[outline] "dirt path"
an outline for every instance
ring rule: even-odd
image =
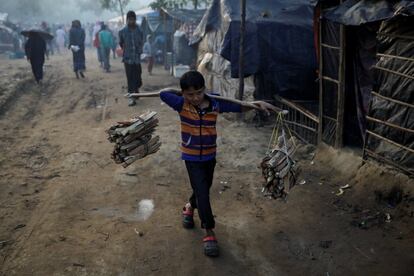
[[[305,160],[302,166],[307,184],[295,188],[287,202],[264,199],[260,192],[262,180],[258,165],[266,149],[271,130],[221,118],[218,129],[222,136],[219,140],[220,151],[212,195],[217,224],[217,232],[222,251],[218,259],[210,259],[203,256],[201,248],[202,232],[199,227],[192,231],[181,229],[180,210],[189,194],[189,185],[184,167],[179,158],[179,128],[177,116],[157,99],[142,99],[135,108],[128,108],[121,89],[125,84],[123,68],[119,59],[114,61],[112,73],[102,73],[95,61],[94,51],[87,52],[88,70],[86,79],[76,80],[70,68],[70,56],[55,56],[47,62],[45,83],[41,88],[33,84],[25,61],[2,61],[0,67],[1,82],[0,97],[0,192],[0,274],[5,275],[409,275],[414,269],[414,232],[411,202],[408,197],[404,199],[404,209],[390,210],[394,221],[364,230],[350,223],[363,212],[364,199],[359,198],[359,208],[352,198],[357,195],[356,189],[341,197],[334,195],[338,187],[358,175],[334,170],[326,159],[317,157],[311,164],[312,155],[303,148],[302,156]],[[109,158],[112,146],[106,141],[105,129],[117,120],[123,120],[149,109],[159,112],[160,124],[158,131],[163,143],[161,151],[123,170]],[[154,76],[144,75],[144,90],[151,91],[178,83],[160,68],[156,68]],[[144,199],[153,200],[154,211],[147,219],[137,213],[139,202]],[[358,171],[358,165],[351,162],[349,170]]]

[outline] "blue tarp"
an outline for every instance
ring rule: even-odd
[[[314,7],[309,0],[257,0],[255,1],[247,1],[244,61],[244,77],[256,74],[271,74],[271,81],[275,83],[274,93],[285,95],[293,91],[297,94],[313,93],[310,88],[314,86],[315,74],[317,64],[314,46],[313,23]],[[237,79],[239,67],[240,14],[240,0],[218,0],[213,2],[196,31],[191,43],[199,42],[208,31],[220,29],[225,33],[220,55],[231,62],[231,76]]]
[[[410,16],[414,15],[414,1],[410,0],[401,1],[383,0],[348,0],[328,12],[323,16],[329,20],[346,25],[353,25],[355,26],[365,24],[371,22],[386,20],[394,17],[400,15]]]

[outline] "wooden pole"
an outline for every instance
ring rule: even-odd
[[[346,45],[345,38],[345,26],[340,24],[340,39],[339,62],[339,74],[338,78],[339,82],[338,84],[337,111],[337,118],[335,144],[335,148],[339,148],[343,146],[343,136],[344,124],[345,102],[345,49]]]
[[[237,99],[242,100],[243,100],[244,92],[244,48],[245,30],[246,10],[246,0],[240,0],[241,8],[241,14],[240,35],[239,56],[239,90],[237,95]]]
[[[322,28],[322,5],[320,2],[320,8],[319,29],[319,112],[318,133],[318,144],[322,142],[323,132],[323,91],[324,93],[323,86],[323,49]]]

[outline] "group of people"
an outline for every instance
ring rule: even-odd
[[[139,93],[139,89],[142,85],[141,55],[144,48],[150,60],[151,70],[153,62],[151,46],[149,42],[150,37],[148,37],[144,47],[144,41],[143,34],[136,22],[136,13],[130,10],[127,14],[127,25],[119,31],[118,35],[119,39],[119,43],[122,53],[122,61],[124,64],[128,87],[128,93]],[[41,83],[43,78],[43,67],[47,53],[47,45],[51,41],[43,37],[41,32],[30,32],[29,37],[25,45],[26,58],[30,61],[35,79],[37,83]],[[85,43],[86,33],[79,20],[74,20],[69,31],[69,36],[67,48],[71,50],[73,55],[73,69],[77,78],[85,78]],[[117,40],[105,24],[100,23],[97,27],[94,36],[94,44],[97,49],[98,59],[102,66],[106,72],[110,72],[110,54],[112,49],[115,58],[115,50],[117,46]],[[128,105],[132,106],[136,104],[136,100],[131,98]],[[56,39],[58,43],[62,43],[61,37],[57,36]],[[58,30],[57,32],[64,34]]]

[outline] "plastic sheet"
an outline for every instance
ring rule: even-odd
[[[307,0],[282,0],[276,1],[258,0],[253,2],[247,2],[244,60],[244,77],[255,75],[258,80],[264,76],[273,84],[268,88],[274,94],[278,94],[285,97],[292,98],[306,97],[310,94],[314,94],[314,90],[308,88],[315,86],[316,57],[313,38],[313,5]],[[239,57],[240,21],[240,0],[216,0],[208,9],[189,44],[199,43],[210,32],[220,32],[224,36],[208,36],[208,39],[217,39],[221,40],[211,43],[222,46],[218,50],[223,58],[230,62],[230,74],[232,78],[238,78]],[[260,90],[258,94],[267,93]]]

